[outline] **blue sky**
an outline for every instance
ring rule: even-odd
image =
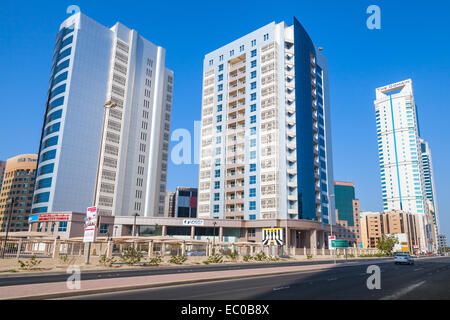
[[[273,21],[291,24],[294,16],[302,23],[317,46],[322,46],[329,63],[334,164],[335,180],[354,181],[362,210],[371,211],[382,210],[375,121],[373,103],[376,87],[410,78],[419,110],[421,134],[430,144],[433,158],[438,202],[442,231],[450,237],[450,189],[450,173],[445,164],[449,158],[450,78],[450,27],[448,23],[450,8],[449,1],[403,1],[399,0],[309,1],[298,0],[290,1],[172,1],[35,1],[19,2],[7,0],[2,2],[0,14],[0,90],[1,95],[0,136],[0,159],[6,159],[21,153],[35,153],[38,148],[55,38],[60,24],[67,16],[66,10],[69,5],[77,4],[83,12],[104,25],[113,26],[117,20],[134,29],[151,41],[167,49],[166,63],[175,72],[172,129],[183,128],[193,131],[195,120],[200,120],[201,111],[202,61],[205,54]],[[176,165],[170,163],[167,187],[172,190],[178,186],[197,186],[198,167],[194,165]],[[366,8],[374,3],[381,8],[381,30],[368,30]]]

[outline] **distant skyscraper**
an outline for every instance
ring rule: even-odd
[[[80,12],[63,21],[57,36],[40,146],[37,180],[33,204],[33,212],[76,211],[83,212],[94,203],[98,205],[101,215],[131,215],[136,213],[142,216],[163,216],[169,140],[170,119],[173,84],[173,72],[165,68],[165,49],[149,42],[136,32],[119,23],[111,28],[106,28]],[[108,100],[117,105],[113,108],[103,108]]]
[[[334,181],[334,186],[335,204],[337,217],[336,218],[337,227],[336,228],[336,234],[339,239],[348,239],[351,246],[358,247],[361,242],[360,227],[360,215],[359,200],[355,196],[355,185],[351,182]]]
[[[15,232],[20,231],[28,231],[28,218],[31,212],[33,193],[35,181],[37,158],[37,154],[23,154],[10,158],[6,162],[3,178],[3,183],[0,189],[0,232],[5,232],[7,227],[9,214],[11,213],[11,219],[9,231]],[[11,204],[7,203],[14,198],[14,206],[12,212],[10,212],[10,208]]]
[[[377,88],[376,93],[375,109],[376,119],[382,194],[384,210],[401,210],[419,215],[420,245],[422,250],[430,249],[429,244],[426,238],[428,221],[428,210],[426,202],[426,187],[422,165],[421,146],[417,109],[413,94],[412,81],[409,79],[404,81]]]
[[[440,231],[439,217],[436,198],[436,193],[435,189],[434,176],[432,162],[431,150],[428,143],[424,140],[420,138],[421,148],[421,155],[423,172],[425,187],[425,193],[426,197],[432,204],[434,208],[434,223],[436,230],[436,234],[439,235]]]
[[[329,96],[327,60],[313,42],[296,18],[290,27],[284,23],[271,23],[208,54],[204,57],[201,145],[199,177],[199,217],[212,217],[234,219],[302,219],[322,221],[328,223],[334,219],[334,199],[329,197],[333,190],[333,180]]]

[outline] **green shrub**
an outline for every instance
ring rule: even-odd
[[[177,264],[180,265],[184,263],[187,259],[186,255],[182,255],[178,256],[172,256],[170,260],[168,261],[171,263]]]
[[[120,260],[125,263],[129,265],[133,265],[141,261],[143,254],[135,249],[131,247],[129,247],[122,252],[120,256]]]
[[[100,263],[105,266],[112,267],[112,265],[116,262],[114,258],[107,258],[106,255],[102,255],[101,259],[100,257],[99,263]]]
[[[254,258],[250,255],[247,255],[243,256],[243,261],[246,262],[247,262],[253,259]]]
[[[256,261],[262,261],[267,260],[267,257],[265,253],[264,252],[260,252],[254,256],[253,259]]]
[[[68,255],[64,255],[60,257],[60,260],[64,263],[70,265],[74,263],[76,259],[75,257],[70,258]]]
[[[210,256],[209,256],[207,260],[203,261],[204,264],[217,263],[222,263],[223,261],[223,256],[218,254],[214,254]]]
[[[161,256],[156,256],[154,257],[149,259],[149,264],[153,266],[159,266],[161,264],[162,260],[163,260]]]
[[[238,258],[238,254],[235,252],[230,252],[227,256],[232,260],[230,261],[236,262]]]
[[[313,257],[313,256],[308,254],[307,257],[307,259],[312,259]]]
[[[42,260],[38,260],[37,261],[36,256],[33,255],[30,260],[26,261],[18,260],[18,264],[19,263],[21,269],[25,269],[30,270],[37,266],[38,265],[42,262]]]

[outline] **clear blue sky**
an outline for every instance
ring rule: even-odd
[[[202,61],[205,54],[273,21],[291,24],[294,15],[299,19],[317,46],[322,46],[329,63],[335,180],[353,181],[363,210],[378,211],[382,209],[374,109],[375,88],[412,77],[416,101],[419,107],[421,134],[431,144],[442,231],[450,237],[450,171],[446,162],[450,157],[449,141],[450,97],[450,53],[449,1],[358,0],[350,1],[306,1],[302,0],[286,1],[160,1],[32,1],[22,2],[7,0],[2,2],[0,13],[0,90],[1,95],[0,132],[0,160],[22,153],[35,153],[38,149],[55,37],[61,22],[67,17],[66,8],[72,4],[78,5],[84,13],[106,26],[113,26],[117,20],[136,30],[150,41],[167,49],[167,66],[175,72],[172,129],[185,128],[193,131],[193,122],[200,119],[201,111]],[[198,167],[194,165],[175,165],[170,163],[167,187],[172,190],[178,185],[197,186]],[[374,3],[381,8],[381,30],[369,30],[366,26],[366,8]]]

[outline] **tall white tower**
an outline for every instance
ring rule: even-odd
[[[64,21],[57,36],[47,104],[45,111],[33,205],[33,212],[72,211],[84,212],[88,206],[96,204],[103,215],[131,215],[136,213],[142,216],[163,216],[169,141],[170,120],[173,85],[173,73],[165,67],[165,49],[149,42],[136,32],[119,23],[111,28],[104,27],[82,13],[77,13]],[[117,106],[113,108],[103,108],[108,100]]]
[[[404,210],[419,216],[420,240],[421,249],[427,250],[426,226],[428,214],[422,165],[421,150],[417,112],[412,86],[412,80],[408,79],[400,82],[381,87],[376,89],[375,109],[381,181],[383,204],[384,210]]]

